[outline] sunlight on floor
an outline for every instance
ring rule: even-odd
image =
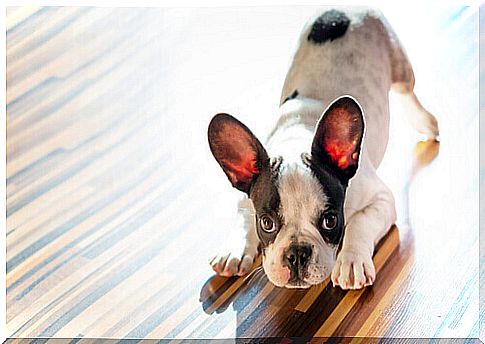
[[[439,119],[441,144],[417,142],[422,139],[409,127],[397,95],[390,94],[391,137],[380,173],[393,190],[398,208],[398,223],[378,253],[381,275],[372,289],[346,293],[326,285],[302,292],[276,289],[259,274],[247,284],[241,279],[216,278],[206,261],[232,234],[224,224],[238,192],[230,192],[229,184],[212,157],[207,144],[207,126],[211,117],[220,111],[234,114],[264,140],[275,119],[282,85],[300,30],[317,7],[170,8],[166,9],[128,8],[90,8],[8,9],[7,24],[7,332],[14,336],[197,338],[299,334],[307,320],[312,333],[405,337],[476,337],[478,333],[478,17],[477,7],[414,7],[391,5],[382,9],[406,49],[416,74],[416,93],[423,105]]]

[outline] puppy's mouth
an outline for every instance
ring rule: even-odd
[[[285,287],[288,288],[308,288],[312,285],[304,280],[308,277],[308,272],[305,267],[304,269],[298,269],[298,271],[293,271],[291,272],[291,276],[288,282]]]
[[[312,285],[299,278],[298,279],[294,279],[289,281],[287,285],[285,285],[286,288],[295,289],[299,288],[303,289],[308,288]]]
[[[282,269],[277,271],[268,271],[264,270],[270,282],[274,284],[275,286],[284,288],[295,289],[299,288],[302,289],[311,287],[312,283],[309,280],[308,272],[299,271],[297,274],[295,271],[291,271],[286,267],[282,267]]]

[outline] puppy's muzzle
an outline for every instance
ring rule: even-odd
[[[284,255],[284,262],[290,269],[292,273],[292,277],[298,278],[299,277],[303,277],[302,274],[306,269],[312,255],[312,249],[311,245],[307,244],[292,244],[286,251]]]

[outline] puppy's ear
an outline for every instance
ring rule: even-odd
[[[318,123],[312,146],[312,160],[330,167],[337,175],[345,183],[355,175],[358,167],[362,141],[364,134],[364,121],[362,109],[355,99],[349,96],[344,96],[335,100],[324,112]]]
[[[242,123],[233,117],[227,114],[217,114],[210,122],[208,130],[208,135],[209,145],[212,153],[234,187],[248,194],[252,185],[260,174],[265,168],[269,168],[269,159],[266,151],[262,145],[252,132]]]

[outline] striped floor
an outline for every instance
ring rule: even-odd
[[[207,263],[210,256],[232,239],[232,231],[226,225],[235,194],[211,157],[206,141],[206,127],[213,114],[224,111],[237,115],[261,137],[270,128],[286,68],[302,24],[316,9],[311,7],[197,8],[170,8],[12,7],[7,9],[6,28],[7,93],[6,298],[7,336],[27,343],[27,338],[196,339],[292,337],[478,338],[480,332],[478,292],[479,281],[478,188],[478,13],[476,8],[425,8],[417,12],[407,7],[383,9],[406,47],[416,72],[416,90],[424,105],[439,118],[442,143],[422,142],[406,123],[396,98],[391,94],[391,138],[381,174],[395,192],[399,220],[379,246],[374,258],[378,274],[374,287],[346,293],[327,282],[304,291],[275,288],[258,269],[246,279],[215,277]]]

